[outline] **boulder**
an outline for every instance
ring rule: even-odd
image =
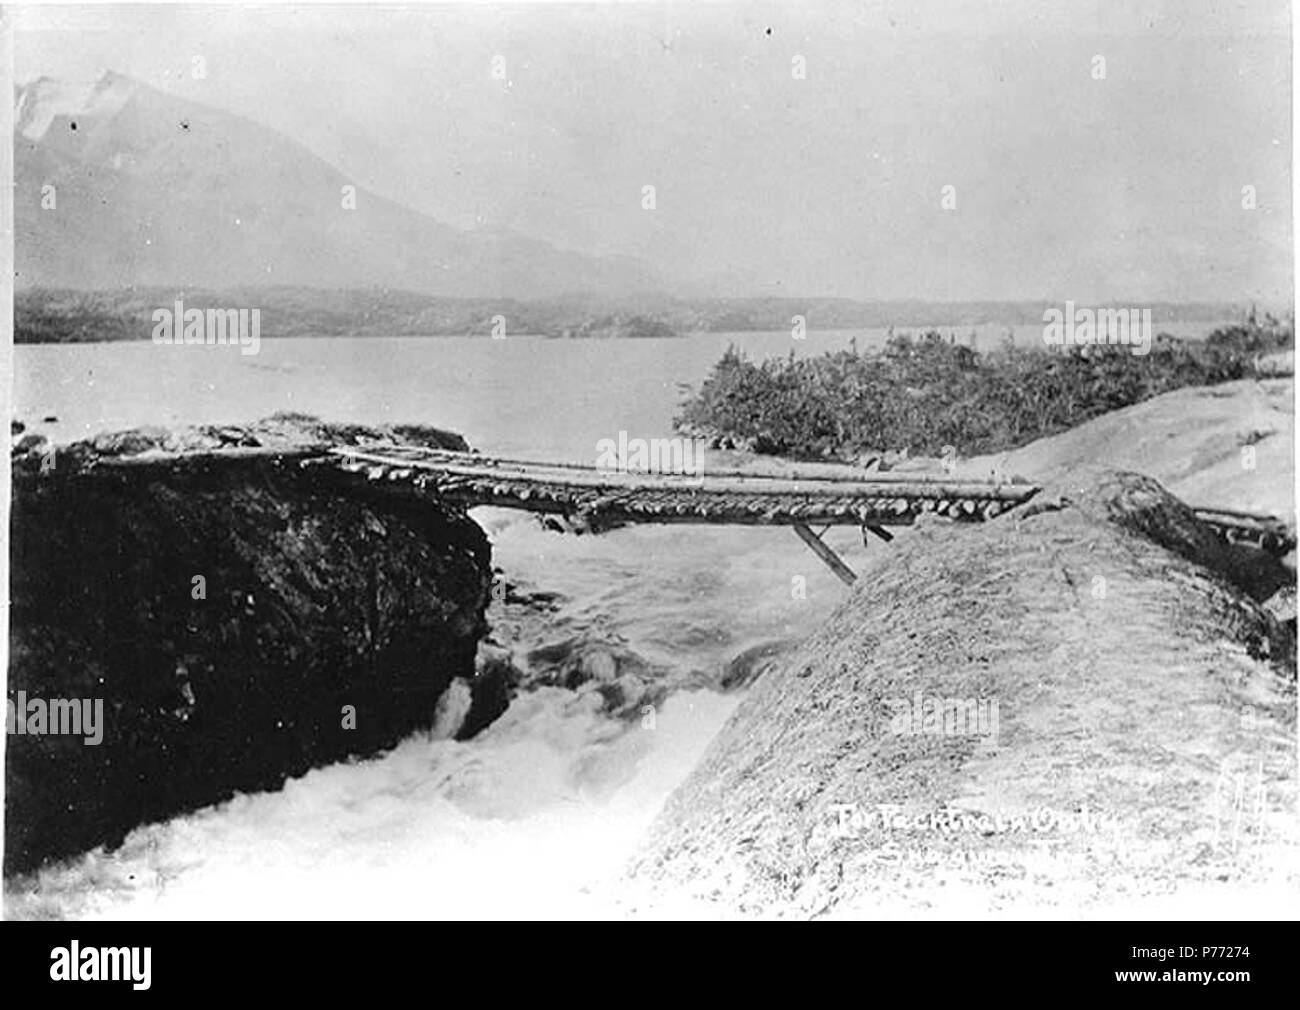
[[[411,732],[433,726],[439,699],[455,677],[472,683],[491,579],[490,548],[482,531],[462,514],[396,485],[358,481],[331,465],[314,463],[313,448],[336,441],[409,442],[391,430],[327,425],[292,414],[243,428],[143,429],[59,448],[56,467],[41,469],[37,446],[15,462],[12,513],[9,699],[17,715],[18,698],[102,701],[102,741],[89,744],[83,735],[9,734],[6,764],[5,872],[27,870],[50,858],[117,843],[134,827],[224,800],[239,792],[273,789],[310,768],[391,747]],[[464,449],[460,437],[421,429],[417,443]],[[283,449],[283,454],[212,456],[207,450],[232,446]]]
[[[707,915],[770,917],[1040,914],[1101,915],[1179,896],[1254,892],[1294,901],[1297,883],[1284,872],[1300,852],[1296,813],[1294,624],[1281,623],[1260,604],[1260,586],[1181,502],[1148,477],[1093,470],[1054,483],[1027,505],[985,524],[926,524],[879,555],[825,625],[760,677],[692,774],[670,797],[630,869],[650,909],[689,900]]]

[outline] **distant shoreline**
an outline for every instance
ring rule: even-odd
[[[15,292],[15,344],[92,343],[150,340],[153,312],[181,300],[198,309],[260,308],[263,337],[449,337],[537,336],[558,339],[627,339],[684,338],[717,333],[821,332],[856,329],[958,330],[970,327],[1042,325],[1044,311],[1055,302],[982,302],[858,301],[820,298],[686,299],[652,295],[606,298],[575,296],[534,300],[441,297],[372,289],[320,290],[298,287],[215,290],[152,287],[105,291],[32,288]],[[1154,325],[1206,324],[1206,328],[1245,320],[1250,304],[1129,302],[1150,308]]]

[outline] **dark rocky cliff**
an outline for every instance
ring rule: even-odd
[[[455,677],[471,680],[491,584],[490,548],[482,531],[464,515],[311,462],[323,444],[377,440],[466,449],[460,437],[431,429],[328,426],[300,416],[281,415],[247,428],[132,431],[60,448],[51,457],[36,438],[24,438],[14,460],[9,699],[103,699],[103,742],[88,746],[82,736],[9,734],[6,764],[5,873],[30,869],[44,860],[119,841],[132,827],[229,798],[236,791],[271,789],[317,765],[375,752],[434,722],[439,698]],[[247,450],[245,458],[210,453]]]

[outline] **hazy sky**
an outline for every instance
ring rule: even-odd
[[[1184,2],[857,2],[757,3],[261,8],[18,8],[15,77],[90,77],[107,66],[169,91],[257,119],[290,135],[364,185],[459,227],[509,228],[581,251],[637,255],[677,278],[722,277],[761,291],[871,298],[1291,301],[1291,162],[1289,4],[1282,0],[1188,4]],[[642,210],[642,186],[655,185],[657,209]],[[1257,210],[1243,210],[1242,187],[1255,186]],[[955,186],[956,210],[941,208],[942,187]],[[504,57],[507,80],[492,79],[492,57]],[[191,76],[196,54],[206,62],[206,79]],[[791,75],[795,56],[805,60],[806,80]],[[1094,79],[1097,56],[1105,59],[1105,80]]]

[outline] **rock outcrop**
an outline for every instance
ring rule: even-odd
[[[1032,502],[985,525],[926,522],[877,560],[825,626],[761,677],[692,775],[668,800],[631,872],[655,904],[691,899],[712,916],[852,916],[1032,914],[1058,908],[1075,915],[1193,892],[1201,898],[1252,881],[1276,896],[1300,884],[1277,867],[1297,865],[1294,628],[1261,607],[1276,574],[1256,585],[1183,504],[1148,477],[1094,470],[1050,485]]]
[[[134,826],[223,800],[236,792],[271,789],[314,766],[378,751],[435,722],[438,700],[456,677],[472,682],[491,581],[490,549],[482,530],[462,514],[311,462],[325,444],[378,440],[467,449],[460,437],[430,429],[325,425],[301,416],[281,415],[249,427],[135,430],[55,449],[33,442],[15,457],[12,521],[9,702],[64,699],[102,701],[102,741],[89,745],[84,735],[9,733],[6,765],[5,873],[30,869],[46,859],[118,842]],[[249,449],[244,457],[211,451]]]

